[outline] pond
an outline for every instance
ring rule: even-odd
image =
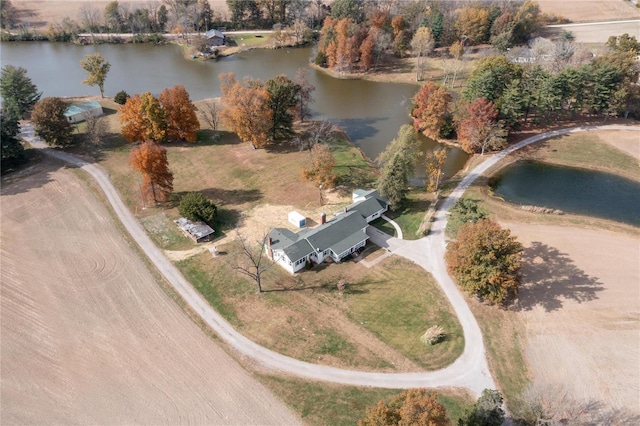
[[[640,182],[607,173],[530,161],[520,161],[508,166],[491,180],[491,186],[496,194],[513,203],[558,209],[565,212],[597,217],[616,221],[640,227]]]
[[[382,83],[353,79],[334,78],[309,66],[309,59],[312,54],[312,48],[284,49],[255,49],[217,60],[199,61],[184,59],[181,46],[140,44],[81,46],[63,43],[33,42],[2,43],[2,66],[9,64],[26,68],[29,76],[45,96],[80,96],[99,93],[97,87],[90,87],[80,83],[87,77],[79,62],[85,55],[98,52],[112,65],[105,83],[105,95],[112,97],[121,89],[131,94],[149,91],[157,95],[165,88],[180,84],[184,86],[194,100],[221,96],[218,74],[232,72],[240,79],[246,76],[265,80],[284,73],[292,79],[299,68],[307,67],[310,81],[316,88],[315,101],[311,106],[314,119],[327,119],[343,127],[353,142],[371,159],[375,159],[396,135],[401,125],[411,123],[408,116],[412,98],[419,88],[413,84]],[[463,167],[469,155],[456,148],[448,148],[449,155],[445,170],[446,177],[451,176]],[[422,137],[423,150],[432,149],[437,143]]]

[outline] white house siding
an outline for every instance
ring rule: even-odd
[[[335,253],[333,258],[335,262],[340,262],[341,259],[347,256],[355,251],[360,248],[365,246],[367,240],[365,239],[359,243],[337,256],[336,260]]]

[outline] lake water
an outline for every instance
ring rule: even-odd
[[[184,86],[194,100],[221,96],[218,74],[232,72],[240,79],[246,76],[265,80],[284,73],[293,79],[298,68],[307,67],[310,81],[316,88],[315,101],[311,106],[314,119],[327,119],[343,127],[353,142],[371,159],[375,159],[396,135],[401,125],[410,123],[409,114],[411,99],[418,90],[418,85],[373,82],[361,80],[337,79],[308,66],[312,48],[267,50],[256,49],[218,60],[194,61],[185,59],[179,46],[142,44],[79,46],[63,43],[31,42],[2,43],[0,59],[2,66],[9,64],[26,68],[29,76],[45,96],[78,96],[99,94],[98,88],[82,85],[86,75],[79,62],[85,55],[98,52],[112,65],[105,83],[105,95],[111,97],[122,89],[131,94],[149,91],[157,95],[165,88],[180,84]],[[469,156],[457,148],[448,148],[449,154],[444,175],[451,176],[463,167]],[[436,146],[435,142],[422,137],[423,147],[426,151]]]
[[[621,222],[640,227],[640,182],[635,181],[611,174],[583,169],[559,166],[537,162],[521,161],[507,167],[491,182],[494,192],[508,201],[523,205],[532,205],[562,210],[566,212],[598,217]]]

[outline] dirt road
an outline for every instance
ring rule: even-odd
[[[3,186],[1,199],[0,257],[2,264],[1,313],[1,389],[0,424],[273,424],[298,424],[296,416],[197,327],[160,288],[137,252],[124,239],[107,210],[75,175],[50,160],[32,170],[33,174]]]

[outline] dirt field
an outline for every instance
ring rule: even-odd
[[[577,42],[588,44],[605,44],[611,35],[617,36],[623,34],[628,34],[640,39],[640,23],[636,22],[626,23],[612,23],[593,25],[568,25],[554,28],[550,28],[545,31],[545,36],[555,37],[561,34],[563,30],[571,32]]]
[[[523,272],[524,278],[520,296],[520,311],[518,315],[524,322],[527,330],[528,341],[524,348],[536,384],[566,389],[570,397],[578,402],[596,401],[614,409],[625,408],[639,414],[640,388],[640,332],[640,243],[637,238],[605,231],[567,227],[503,223],[525,245]]]
[[[90,6],[98,10],[101,17],[106,5],[111,2],[107,0],[12,0],[13,5],[21,11],[21,20],[25,23],[29,23],[34,29],[47,30],[49,23],[60,23],[66,16],[77,21],[81,20],[79,13],[80,9],[84,6]],[[154,5],[159,6],[163,0],[140,0],[126,1],[119,1],[120,7],[132,9]],[[225,0],[210,0],[213,12],[228,13],[228,9]]]
[[[47,162],[37,166],[32,175],[11,183],[3,182],[1,202],[2,315],[1,320],[1,424],[182,424],[293,424],[299,421],[288,409],[198,328],[162,290],[137,254],[123,238],[106,209],[74,174]]]
[[[555,0],[537,0],[542,12],[552,15],[559,15],[575,23],[582,22],[603,21],[640,18],[640,9],[633,6],[630,1],[622,0],[565,0],[561,1]]]

